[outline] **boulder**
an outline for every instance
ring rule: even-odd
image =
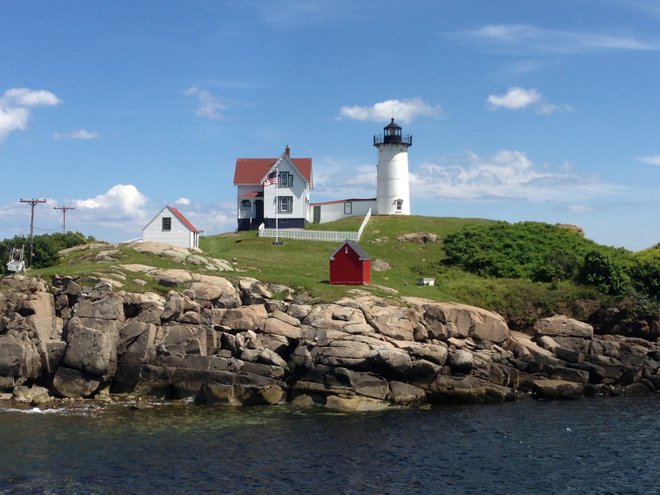
[[[221,308],[234,308],[238,307],[242,304],[240,294],[232,284],[225,278],[207,275],[197,274],[192,275],[194,281],[191,285],[191,288],[195,293],[197,299],[211,302],[213,306]]]
[[[424,389],[407,383],[397,381],[393,381],[389,383],[391,394],[391,400],[394,404],[407,406],[418,405],[424,402],[426,398],[426,393]]]
[[[447,363],[451,368],[453,372],[466,374],[470,372],[473,366],[474,362],[474,358],[472,353],[464,349],[454,349],[449,352]]]
[[[593,339],[593,328],[590,324],[583,323],[568,317],[560,315],[556,315],[551,317],[541,319],[536,322],[534,326],[535,334],[539,336],[543,335],[569,337],[578,337],[588,339]]]
[[[285,337],[291,339],[302,339],[302,332],[298,320],[292,319],[298,323],[298,325],[294,325],[288,322],[283,321],[281,318],[271,317],[262,321],[260,325],[260,330],[266,334],[271,334]]]
[[[362,310],[368,323],[379,333],[395,340],[410,341],[414,341],[414,332],[416,327],[420,321],[419,314],[415,311],[406,307],[394,306],[387,304],[384,300],[370,296],[364,296],[356,299],[356,302]]]
[[[324,404],[326,408],[333,410],[344,412],[363,412],[380,411],[388,409],[389,405],[385,402],[367,397],[355,395],[328,395]]]
[[[550,379],[550,380],[543,379],[533,380],[533,392],[537,398],[556,400],[572,400],[580,398],[584,395],[584,385],[582,384],[571,381]]]
[[[113,375],[116,369],[117,359],[117,336],[112,333],[93,329],[83,326],[78,318],[74,318],[69,323],[67,337],[67,346],[63,359],[63,363],[70,368],[98,377],[109,377]]]
[[[79,299],[76,313],[77,317],[98,320],[112,320],[123,321],[125,318],[124,312],[123,299],[120,295],[112,293],[106,293],[101,299],[95,300],[88,298],[83,298]]]
[[[272,293],[268,287],[257,279],[247,277],[239,278],[238,284],[242,302],[246,305],[264,304],[268,300],[272,299]]]
[[[388,396],[390,392],[387,381],[371,373],[353,371],[348,369],[339,367],[334,370],[334,374],[338,377],[340,381],[348,385],[357,394],[381,400],[385,400]]]
[[[101,383],[98,377],[87,374],[82,371],[65,367],[66,366],[60,366],[57,371],[53,380],[53,387],[56,393],[65,398],[88,398],[94,395]]]
[[[4,376],[11,379],[6,382],[11,384],[11,388],[16,383],[27,380],[33,380],[39,377],[41,370],[41,359],[35,346],[29,339],[20,337],[13,335],[6,334],[0,336],[0,376]]]
[[[257,330],[262,322],[269,317],[263,304],[259,304],[227,309],[222,321],[222,325],[233,330]]]
[[[409,233],[399,236],[397,239],[398,242],[409,242],[426,244],[427,243],[435,243],[437,240],[437,235],[432,233],[417,232],[413,233]]]

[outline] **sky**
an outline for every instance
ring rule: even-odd
[[[414,139],[409,155],[412,214],[421,215],[577,224],[596,242],[637,251],[660,243],[660,1],[650,0],[378,0],[150,0],[57,1],[0,0],[0,239],[29,234],[31,206],[21,200],[46,199],[35,207],[35,234],[60,232],[66,206],[66,227],[111,243],[139,238],[143,227],[166,205],[176,206],[207,236],[236,229],[236,189],[232,180],[237,157],[279,157],[288,144],[293,157],[312,157],[314,180],[313,201],[375,196],[377,151],[372,140],[393,117]]]

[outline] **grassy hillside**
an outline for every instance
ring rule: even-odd
[[[511,320],[524,324],[539,317],[559,312],[570,314],[577,301],[589,300],[600,306],[619,303],[626,298],[657,308],[660,259],[658,247],[639,253],[600,246],[577,233],[538,223],[511,224],[475,219],[408,216],[404,217],[372,217],[359,243],[375,263],[386,262],[391,268],[384,271],[372,270],[372,285],[361,289],[384,297],[413,296],[467,303],[498,311]],[[329,285],[329,259],[340,243],[285,240],[282,246],[274,246],[271,238],[259,238],[255,232],[240,232],[201,238],[201,247],[206,256],[232,261],[238,272],[218,273],[230,279],[242,276],[254,277],[269,283],[280,283],[308,293],[315,301],[334,301],[348,294],[356,287]],[[126,246],[117,246],[113,263],[97,263],[96,255],[105,248],[101,246],[79,253],[69,253],[58,265],[33,271],[44,276],[88,274],[121,276],[116,267],[121,263],[137,263],[166,268],[182,267],[180,262],[146,253],[139,253]],[[136,274],[125,274],[124,289],[168,291],[146,276],[135,285]],[[362,219],[354,218],[310,227],[314,229],[356,231]],[[419,243],[397,240],[401,235],[417,232],[436,234],[437,242]],[[415,281],[421,277],[436,277],[436,286],[418,287]],[[204,267],[188,263],[185,269],[207,273]]]
[[[392,268],[386,271],[372,271],[372,286],[367,289],[378,294],[391,294],[390,289],[400,295],[425,297],[431,299],[457,301],[493,309],[512,317],[534,318],[566,307],[578,299],[589,299],[601,297],[594,289],[569,282],[545,283],[522,279],[502,278],[487,278],[469,272],[454,264],[448,264],[443,241],[448,236],[462,232],[467,228],[490,225],[496,222],[485,220],[410,216],[406,217],[373,217],[365,230],[360,244],[373,260],[385,260]],[[273,246],[272,239],[258,238],[254,232],[236,233],[203,238],[201,248],[213,256],[235,260],[238,267],[248,275],[270,282],[280,282],[308,292],[315,297],[325,300],[334,300],[346,294],[350,287],[328,285],[329,258],[337,247],[337,243],[285,240],[284,246]],[[437,242],[424,244],[397,241],[401,235],[415,232],[433,233],[438,236]],[[349,219],[313,227],[328,230],[357,230],[359,219]],[[418,277],[436,277],[435,287],[422,287],[415,285]]]

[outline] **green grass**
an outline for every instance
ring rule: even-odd
[[[461,231],[465,226],[491,224],[489,220],[411,216],[401,217],[383,217],[373,216],[366,228],[360,244],[373,260],[383,260],[392,267],[387,271],[371,271],[372,285],[357,287],[383,297],[415,296],[438,300],[462,302],[498,311],[508,318],[523,320],[545,316],[569,306],[575,300],[601,297],[594,290],[566,282],[558,284],[537,283],[522,279],[484,278],[447,264],[442,241],[446,236]],[[313,242],[284,239],[284,245],[274,246],[272,238],[258,238],[256,231],[207,236],[200,240],[205,255],[232,261],[237,272],[209,272],[197,265],[182,265],[175,260],[146,253],[140,253],[127,247],[119,248],[117,263],[107,264],[94,263],[94,258],[100,251],[112,248],[100,247],[66,255],[57,266],[32,271],[47,278],[56,275],[102,274],[116,269],[118,264],[137,263],[163,268],[184,268],[193,271],[222,276],[232,280],[244,276],[253,277],[268,283],[279,283],[310,294],[314,301],[335,301],[350,294],[355,286],[329,285],[329,259],[340,244],[336,242]],[[165,292],[169,290],[143,274],[127,272],[126,290]],[[316,229],[356,231],[362,218],[351,218],[327,224],[312,226]],[[436,243],[421,244],[396,240],[402,235],[414,232],[434,233],[439,237]],[[416,282],[419,277],[436,277],[436,285],[431,287],[417,287]],[[148,282],[143,288],[131,281],[137,277]]]

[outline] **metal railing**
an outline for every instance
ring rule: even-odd
[[[357,232],[341,231],[327,231],[299,229],[283,229],[265,228],[263,223],[259,226],[258,231],[259,237],[285,238],[299,240],[334,242],[341,242],[345,240],[359,241],[364,230],[371,217],[371,210],[370,208]]]

